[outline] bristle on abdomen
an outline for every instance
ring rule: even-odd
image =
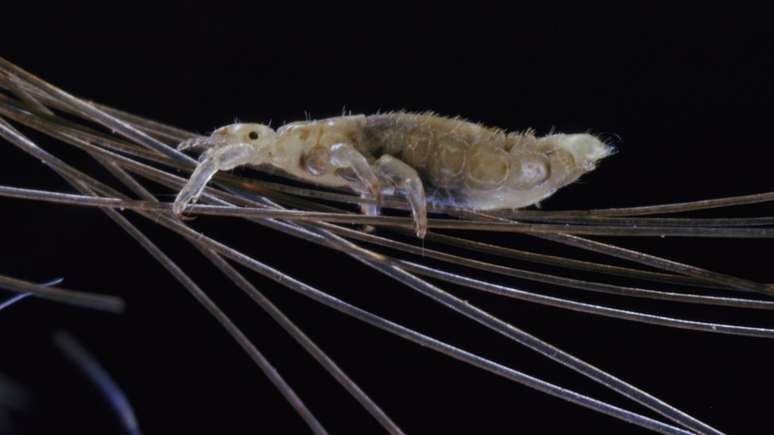
[[[414,114],[402,111],[368,116],[359,147],[364,154],[377,158],[385,153],[394,156],[415,168],[430,191],[442,192],[447,196],[456,198],[456,203],[472,208],[485,209],[518,208],[533,204],[547,197],[560,188],[572,182],[594,167],[594,162],[609,154],[608,147],[589,134],[569,135],[557,134],[538,138],[531,131],[508,133],[500,129],[487,127],[458,118],[448,118],[429,113]],[[597,153],[577,152],[581,148],[597,149]],[[585,147],[564,146],[581,141]]]

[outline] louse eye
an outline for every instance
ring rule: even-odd
[[[251,131],[248,135],[249,139],[252,140],[257,140],[259,136],[257,132],[255,131]]]

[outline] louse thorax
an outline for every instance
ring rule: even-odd
[[[365,115],[343,116],[319,120],[294,122],[284,125],[277,130],[277,136],[273,154],[272,165],[298,178],[319,184],[333,187],[351,185],[351,180],[342,176],[340,171],[331,164],[331,147],[336,144],[346,143],[355,146],[361,142],[360,136],[365,123]]]
[[[459,119],[441,117],[431,114],[392,113],[369,116],[364,138],[370,145],[370,151],[390,154],[400,158],[418,171],[426,184],[429,200],[436,203],[485,210],[517,208],[535,204],[594,168],[597,161],[611,153],[612,149],[590,134],[555,134],[537,138],[531,131],[507,134],[501,130],[486,127]]]

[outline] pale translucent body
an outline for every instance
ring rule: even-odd
[[[299,179],[328,187],[348,187],[376,201],[376,206],[364,206],[364,212],[377,215],[383,187],[393,187],[406,196],[412,208],[418,236],[423,237],[427,228],[426,206],[428,202],[467,209],[482,210],[514,209],[536,204],[595,168],[597,161],[611,154],[613,149],[591,134],[553,134],[537,138],[532,131],[509,133],[459,119],[427,114],[397,113],[345,116],[286,124],[275,131],[266,125],[242,123],[218,128],[209,138],[198,138],[182,143],[179,148],[207,148],[207,152],[188,183],[176,199],[174,209],[179,215],[189,202],[195,201],[206,184],[217,171],[231,169],[240,165],[271,166]]]

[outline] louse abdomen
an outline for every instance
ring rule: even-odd
[[[389,154],[399,158],[416,169],[425,180],[435,186],[450,189],[460,189],[466,186],[466,170],[473,170],[469,181],[479,185],[483,180],[485,187],[496,187],[499,178],[497,172],[509,171],[502,166],[507,160],[505,134],[496,130],[486,128],[470,122],[427,114],[392,113],[368,116],[364,137],[368,153],[377,157],[382,154]],[[493,164],[491,172],[495,173],[489,183],[477,176],[475,169],[486,163]],[[487,151],[487,158],[477,161],[477,156]]]
[[[544,198],[560,187],[573,163],[571,155],[560,153],[554,158],[539,150],[537,139],[530,134],[507,134],[502,130],[489,128],[467,121],[428,114],[391,113],[368,116],[363,138],[364,151],[375,157],[385,153],[399,158],[416,169],[426,185],[432,201],[480,209],[514,208],[527,206]]]

